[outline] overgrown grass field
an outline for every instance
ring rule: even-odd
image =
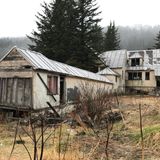
[[[119,108],[124,117],[123,121],[119,121],[114,123],[109,140],[108,153],[109,160],[132,160],[136,160],[141,159],[141,139],[139,123],[140,120],[139,115],[139,110],[138,106],[141,105],[142,111],[142,124],[143,128],[144,148],[144,152],[145,160],[156,160],[160,159],[160,97],[144,96],[122,96],[118,97],[119,103]],[[106,158],[105,152],[106,138],[106,129],[99,130],[85,129],[83,127],[77,126],[72,127],[65,123],[63,123],[55,128],[51,127],[47,129],[44,136],[47,137],[51,132],[52,134],[49,138],[45,144],[44,151],[44,160],[105,160]],[[12,149],[16,126],[16,122],[1,122],[0,127],[0,160],[8,160]],[[23,144],[16,144],[13,153],[10,159],[13,160],[28,160],[30,159],[26,150]],[[31,139],[21,130],[17,133],[20,134],[31,155],[33,155],[33,143]],[[30,126],[26,127],[28,132],[30,132]],[[40,150],[40,142],[38,145],[38,150]],[[39,130],[37,130],[37,137],[39,134]],[[17,141],[19,138],[17,135]]]

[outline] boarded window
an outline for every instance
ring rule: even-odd
[[[150,80],[150,72],[145,72],[145,80]]]
[[[128,72],[128,80],[142,80],[142,72]]]
[[[15,107],[32,107],[32,82],[31,78],[0,78],[0,103],[1,105],[5,105]]]
[[[47,82],[48,80],[48,90],[49,88],[48,94],[53,94],[54,95],[58,94],[58,77],[56,76],[48,76],[47,80],[48,78]]]

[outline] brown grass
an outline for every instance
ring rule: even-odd
[[[138,104],[142,104],[142,116],[143,124],[145,155],[145,159],[156,160],[160,155],[160,125],[160,97],[144,96],[124,96],[119,98],[120,103],[123,114],[126,122],[126,126],[124,127],[122,122],[118,122],[114,124],[113,132],[111,134],[111,138],[109,144],[109,157],[114,160],[120,159],[125,160],[136,159],[140,159],[140,143],[139,120],[139,115]],[[105,130],[99,131],[99,138],[96,137],[92,130],[88,130],[88,131],[84,136],[79,134],[84,130],[80,126],[70,130],[70,127],[67,125],[62,125],[62,137],[61,141],[62,145],[62,150],[65,151],[65,144],[67,144],[67,151],[61,153],[59,158],[58,148],[59,146],[59,128],[56,129],[56,134],[51,137],[47,142],[45,146],[44,155],[44,160],[97,160],[106,158],[104,153],[105,135]],[[14,135],[15,127],[14,123],[4,124],[6,123],[0,123],[0,160],[8,160],[9,155],[11,151]],[[29,159],[26,151],[21,144],[16,144],[14,152],[11,160],[27,160]],[[23,133],[21,133],[22,139],[24,139],[26,144],[32,153],[33,147],[31,140]],[[45,136],[46,136],[54,129],[50,128]],[[67,141],[69,135],[69,139],[67,143]],[[78,133],[79,135],[75,135]]]

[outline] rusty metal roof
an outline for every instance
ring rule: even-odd
[[[113,84],[112,83],[112,82],[105,77],[92,72],[77,68],[66,64],[62,63],[49,59],[42,54],[37,52],[32,51],[24,49],[19,49],[21,48],[14,47],[0,60],[2,61],[12,50],[13,49],[17,49],[18,52],[29,62],[30,62],[35,70],[39,69],[44,70],[50,71],[62,74],[78,77],[94,80],[104,82]]]

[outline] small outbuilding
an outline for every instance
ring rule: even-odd
[[[113,91],[111,92],[118,92],[119,91],[120,81],[120,75],[108,67],[107,67],[102,70],[98,72],[98,74],[104,76],[110,80],[113,84]]]

